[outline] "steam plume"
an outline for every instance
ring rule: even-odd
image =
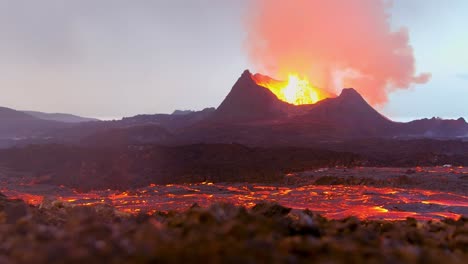
[[[429,80],[430,74],[415,75],[415,62],[412,48],[409,44],[408,32],[405,27],[393,32],[390,26],[388,10],[390,2],[383,0],[256,0],[251,2],[246,23],[248,34],[246,43],[250,59],[257,71],[261,71],[278,78],[285,78],[288,72],[295,72],[309,78],[310,82],[323,89],[334,92],[344,87],[354,87],[373,105],[386,103],[388,92],[398,89],[406,89],[413,83],[424,83]]]

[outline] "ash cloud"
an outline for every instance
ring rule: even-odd
[[[246,47],[251,61],[257,71],[261,71],[279,78],[284,78],[288,72],[295,72],[308,77],[310,81],[319,87],[337,93],[342,87],[355,87],[372,105],[381,105],[387,102],[389,92],[408,88],[413,84],[427,83],[431,77],[430,73],[416,74],[413,49],[409,43],[409,35],[406,27],[394,30],[390,26],[389,2],[384,0],[302,0],[292,1],[270,0],[252,0],[245,23],[248,32]]]

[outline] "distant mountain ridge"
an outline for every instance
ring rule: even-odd
[[[43,120],[30,115],[23,112],[8,108],[4,107],[0,107],[0,138],[15,138],[36,136],[40,135],[50,129],[61,127],[62,123],[57,122],[48,120]]]
[[[203,120],[212,115],[215,110],[214,108],[206,108],[200,111],[177,111],[172,114],[146,114],[123,118],[120,120],[104,121],[88,122],[79,123],[69,127],[52,131],[50,135],[59,142],[78,143],[85,143],[89,146],[93,141],[98,145],[123,145],[126,143],[131,144],[154,143],[162,143],[170,141],[173,135],[186,128]]]
[[[297,106],[281,101],[268,89],[257,84],[255,78],[271,78],[263,75],[252,75],[247,69],[241,75],[218,108],[206,108],[200,111],[184,110],[177,110],[170,114],[146,114],[109,121],[101,121],[64,114],[47,114],[35,112],[22,112],[7,108],[0,108],[0,139],[27,138],[21,144],[50,142],[106,145],[157,144],[174,145],[200,143],[235,143],[268,146],[272,145],[295,146],[315,145],[319,142],[330,142],[370,138],[402,139],[423,138],[449,139],[468,138],[468,125],[465,119],[445,120],[436,118],[416,120],[409,122],[394,122],[378,112],[353,88],[343,89],[340,95],[322,100],[314,104]]]
[[[78,123],[96,121],[100,121],[99,119],[93,118],[83,117],[71,114],[61,113],[48,113],[36,111],[22,111],[22,112],[40,119],[47,120],[62,122],[67,123]]]
[[[35,120],[36,118],[26,113],[9,108],[5,107],[0,107],[0,118],[2,121],[9,120]]]

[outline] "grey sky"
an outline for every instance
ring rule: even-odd
[[[130,1],[116,0],[0,0],[0,105],[20,109],[54,112],[66,112],[95,117],[118,117],[146,113],[171,112],[175,109],[201,109],[205,107],[218,106],[242,71],[246,68],[250,68],[243,45],[245,30],[242,20],[249,0],[236,1],[204,0],[134,0]],[[434,76],[430,83],[391,95],[391,102],[381,111],[393,118],[433,116],[453,117],[462,116],[468,117],[468,82],[460,74],[468,71],[468,58],[465,50],[468,46],[467,23],[468,2],[461,0],[445,1],[443,7],[438,0],[400,0],[395,2],[392,21],[397,26],[405,25],[410,29],[411,39],[416,55],[418,72],[431,72]]]

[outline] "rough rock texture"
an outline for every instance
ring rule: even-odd
[[[419,222],[411,218],[399,222],[377,221],[361,221],[353,217],[340,220],[328,220],[309,211],[292,211],[277,204],[261,204],[250,210],[229,204],[215,204],[209,208],[194,206],[182,213],[173,212],[131,216],[116,212],[111,206],[74,207],[60,201],[45,200],[40,207],[32,208],[27,215],[10,224],[0,220],[0,263],[191,263],[195,262],[214,263],[303,263],[307,262],[330,263],[465,263],[468,258],[468,219],[446,220],[439,222]],[[5,212],[2,208],[0,212],[4,220]],[[4,196],[1,203],[5,202]]]

